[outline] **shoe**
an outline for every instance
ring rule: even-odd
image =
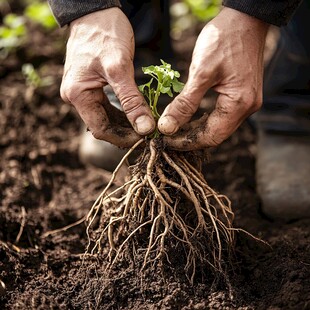
[[[289,221],[310,217],[310,99],[294,96],[280,96],[265,100],[263,108],[253,117],[258,134],[256,166],[256,177],[257,191],[261,199],[262,205],[261,204],[262,211],[267,217],[274,220]]]
[[[79,149],[79,157],[82,162],[86,164],[90,164],[96,167],[104,169],[111,172],[116,168],[119,163],[126,152],[115,146],[105,141],[95,139],[90,132],[86,132],[86,128],[84,133],[82,133],[81,138]]]
[[[79,157],[82,162],[86,164],[91,164],[95,166],[106,170],[112,172],[117,166],[125,154],[126,150],[121,149],[114,145],[108,142],[101,140],[95,139],[91,133],[86,129],[85,125],[83,125],[79,148]],[[104,91],[108,98],[111,104],[117,108],[121,109],[121,105],[110,86],[104,87]]]
[[[259,130],[258,135],[256,170],[257,190],[262,202],[262,211],[268,218],[288,222],[294,220],[302,219],[310,216],[310,135],[290,135],[283,133],[270,132],[263,130]]]

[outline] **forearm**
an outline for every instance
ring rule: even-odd
[[[276,1],[268,0],[223,0],[223,5],[255,17],[263,21],[277,26],[281,26],[286,25],[302,1],[303,0],[280,0]]]
[[[120,7],[121,5],[119,0],[86,0],[88,1],[82,0],[48,0],[48,2],[56,19],[60,26],[64,26],[69,23],[78,18],[90,13],[100,10],[112,7]]]

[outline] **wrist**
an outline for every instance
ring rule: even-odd
[[[112,7],[121,7],[120,0],[113,0],[101,1],[99,0],[87,1],[65,0],[67,1],[59,0],[48,0],[51,9],[59,25],[62,27],[69,24],[75,20],[80,18],[84,16],[100,10],[106,9]]]
[[[223,7],[223,8],[220,13],[223,17],[228,19],[232,21],[237,24],[239,24],[248,29],[251,29],[260,33],[266,35],[268,30],[270,26],[270,24],[262,20],[248,14],[232,8],[227,7]]]
[[[108,25],[120,17],[120,14],[124,15],[121,9],[116,7],[112,7],[106,9],[98,10],[82,16],[74,20],[70,23],[70,29],[74,28],[77,26],[84,25],[88,25],[94,27],[98,26],[102,29],[102,25]]]

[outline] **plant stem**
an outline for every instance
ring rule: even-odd
[[[160,117],[159,112],[158,114],[157,107],[158,99],[161,93],[160,92],[160,83],[158,83],[154,98],[153,102],[152,103],[152,111],[154,116],[156,120],[157,121]]]

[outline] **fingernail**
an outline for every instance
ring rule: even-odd
[[[159,124],[158,125],[160,130],[163,134],[170,135],[174,134],[179,128],[178,122],[177,121],[174,117],[168,116],[164,116],[163,118],[159,120]]]
[[[154,130],[154,120],[150,117],[147,115],[142,115],[137,118],[135,122],[136,127],[136,131],[141,135],[145,135],[148,134]]]

